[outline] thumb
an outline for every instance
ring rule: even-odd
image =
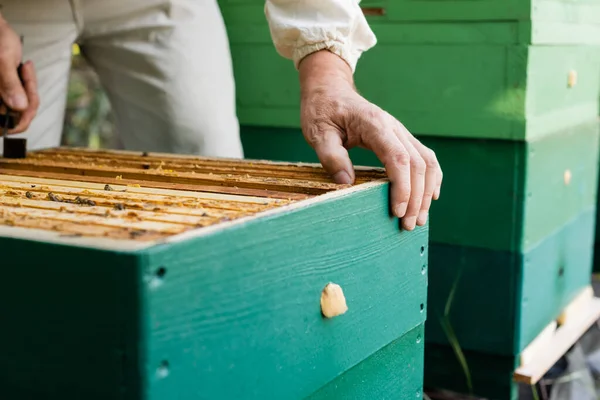
[[[321,163],[325,170],[332,176],[336,183],[341,184],[353,184],[355,177],[354,169],[347,150],[343,145],[340,133],[333,129],[329,129],[320,132],[312,138],[308,140],[310,145],[314,148]]]
[[[0,95],[5,103],[12,109],[18,111],[24,111],[28,106],[28,100],[23,86],[19,77],[17,70],[18,66],[14,64],[14,60],[8,59],[0,58]]]

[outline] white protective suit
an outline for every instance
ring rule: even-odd
[[[58,146],[62,131],[73,42],[80,43],[83,54],[97,73],[115,112],[119,142],[114,146],[132,150],[181,153],[210,156],[243,157],[235,108],[235,92],[229,45],[223,20],[216,0],[4,0],[1,13],[18,34],[24,36],[24,60],[32,60],[37,70],[41,104],[37,116],[25,134],[29,141],[29,150]],[[375,38],[362,13],[357,0],[267,0],[265,6],[265,12],[276,49],[281,55],[294,61],[296,66],[303,57],[318,50],[327,49],[340,56],[354,68],[360,55],[375,44]]]

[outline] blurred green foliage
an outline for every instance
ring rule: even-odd
[[[115,134],[114,118],[108,99],[99,82],[97,75],[87,64],[82,56],[74,53],[70,77],[67,102],[62,140],[62,145],[68,146],[87,147],[96,149],[112,147]]]

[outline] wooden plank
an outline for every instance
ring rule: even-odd
[[[49,153],[52,154],[72,153],[85,154],[99,154],[120,157],[153,157],[164,160],[168,160],[172,159],[182,161],[189,161],[216,162],[234,166],[242,164],[247,165],[255,164],[267,168],[280,168],[289,170],[308,169],[308,170],[323,169],[322,165],[318,162],[307,163],[297,162],[275,161],[264,159],[251,159],[223,158],[205,157],[193,155],[164,153],[156,152],[145,152],[121,150],[103,149],[100,150],[82,147],[59,147],[37,150],[36,153],[45,154]],[[355,169],[360,172],[369,173],[377,172],[384,173],[384,169],[380,167],[359,166],[355,166]]]
[[[379,1],[373,5],[365,1],[361,2],[361,7],[385,7],[385,14],[380,17],[369,17],[371,21],[384,21],[388,22],[399,21],[501,21],[527,19],[530,14],[531,1],[511,0],[482,0],[475,3],[468,0],[445,1],[441,0],[424,2],[405,1]],[[245,23],[256,25],[264,22],[264,8],[259,4],[252,4],[245,2],[232,2],[225,0],[219,0],[227,25]]]
[[[134,154],[110,151],[91,152],[64,148],[29,153],[28,158],[36,161],[66,162],[78,164],[88,164],[100,166],[114,166],[146,170],[205,173],[225,175],[261,177],[269,178],[274,177],[332,183],[332,179],[322,167],[293,164],[271,163],[264,161],[236,161],[207,158],[181,158],[172,156],[154,155],[150,153]],[[357,169],[356,174],[356,183],[362,183],[369,180],[385,178],[385,172],[377,168]]]
[[[422,272],[422,264],[426,262],[426,227],[410,232],[399,230],[397,219],[390,218],[388,207],[389,195],[387,185],[378,185],[346,195],[331,193],[329,198],[304,208],[301,201],[290,206],[282,213],[250,221],[231,229],[163,246],[148,253],[147,270],[153,271],[162,266],[167,270],[164,284],[146,293],[148,316],[146,372],[150,378],[147,387],[158,398],[184,397],[190,382],[201,390],[203,397],[257,399],[274,398],[304,398],[425,320],[426,276]],[[331,319],[321,317],[319,300],[321,291],[327,282],[337,283],[343,288],[349,309],[345,314]],[[156,369],[166,359],[174,371],[164,380],[156,376]],[[413,395],[421,387],[416,381]],[[357,239],[361,243],[359,251],[355,246]],[[195,290],[200,285],[207,290]]]
[[[195,197],[155,194],[136,193],[132,191],[121,191],[116,187],[109,186],[110,190],[106,190],[106,184],[101,190],[87,189],[82,185],[78,189],[77,185],[67,186],[53,184],[47,185],[42,182],[37,184],[6,182],[2,180],[0,175],[0,189],[8,196],[19,196],[23,198],[37,198],[41,196],[46,197],[50,193],[59,194],[72,199],[79,196],[91,199],[97,202],[103,202],[110,206],[119,204],[130,205],[134,208],[150,209],[167,207],[172,208],[186,208],[189,213],[215,212],[216,210],[245,212],[260,211],[273,207],[285,205],[291,203],[290,201],[282,201],[258,203],[226,200],[220,201],[211,198],[207,199]]]
[[[422,395],[424,334],[423,326],[419,326],[410,331],[338,377],[321,388],[316,392],[306,398],[306,400],[313,400],[350,399],[354,400],[413,399],[421,399]]]
[[[132,229],[140,231],[154,231],[169,234],[177,234],[183,232],[186,228],[178,224],[163,223],[159,222],[140,220],[134,217],[129,217],[126,213],[125,218],[112,217],[112,218],[99,215],[93,215],[86,213],[71,214],[71,213],[52,210],[45,210],[17,207],[11,207],[2,205],[0,208],[0,216],[11,221],[14,225],[18,226],[21,218],[28,220],[35,219],[39,221],[56,221],[67,222],[89,226],[96,226],[119,227],[127,229]]]
[[[587,310],[587,306],[594,296],[593,286],[589,285],[582,290],[567,306],[561,313],[557,319],[557,323],[562,326],[572,320],[575,321],[581,320],[584,316]]]
[[[286,202],[279,199],[268,197],[264,197],[240,196],[209,192],[165,189],[124,184],[121,182],[116,184],[110,185],[120,196],[123,193],[130,193],[141,196],[150,197],[155,195],[208,200],[212,200],[214,204],[225,204],[229,202],[247,204],[255,203],[260,204],[279,204]],[[48,179],[27,176],[27,182],[32,185],[59,186],[65,188],[85,189],[100,192],[105,190],[106,184],[94,183],[83,181]],[[0,184],[7,185],[17,185],[23,181],[23,176],[8,175],[0,174]],[[304,199],[309,198],[309,196],[300,196],[299,199]],[[269,196],[268,191],[264,196]]]
[[[383,21],[379,18],[370,18],[370,26],[376,35],[379,43],[385,43],[385,45],[398,44],[405,45],[409,44],[416,45],[443,44],[451,45],[464,44],[481,44],[500,45],[513,44],[519,40],[517,35],[519,22],[515,21],[508,21],[501,23],[484,21],[468,23],[440,22],[432,23],[418,23],[408,22],[391,24]],[[271,40],[270,32],[263,18],[258,24],[251,24],[247,22],[242,22],[228,25],[227,30],[230,42],[237,46],[263,46]]]
[[[530,363],[519,367],[514,374],[515,381],[524,383],[530,385],[537,383],[544,375],[572,346],[592,325],[600,319],[600,298],[592,298],[584,307],[585,312],[577,319],[568,320],[564,325],[557,329],[555,336],[547,348]]]
[[[178,191],[168,191],[168,195],[124,192],[118,191],[111,187],[104,187],[100,190],[77,187],[74,183],[67,187],[56,185],[65,182],[38,180],[35,185],[26,179],[19,182],[0,175],[0,225],[22,228],[51,230],[61,234],[85,235],[90,236],[148,241],[162,239],[170,235],[176,235],[186,231],[254,215],[271,208],[286,205],[288,201],[271,201],[263,204],[245,201],[231,201],[245,197],[231,197],[223,202],[213,198],[203,199],[193,192],[194,196],[177,196]]]
[[[531,363],[539,354],[550,346],[554,337],[556,330],[558,326],[557,321],[553,321],[520,353],[520,364],[525,365]]]
[[[72,215],[77,214],[94,215],[103,218],[114,217],[140,219],[138,220],[161,222],[188,225],[194,227],[199,227],[208,225],[212,223],[217,223],[225,218],[230,219],[247,215],[251,215],[254,213],[227,213],[219,214],[215,213],[210,215],[206,212],[194,215],[190,213],[186,213],[184,209],[179,209],[176,214],[169,208],[160,209],[160,211],[132,210],[127,210],[125,206],[122,210],[104,206],[95,202],[97,206],[83,207],[77,204],[71,204],[48,201],[11,198],[5,198],[0,195],[0,206],[16,208],[51,210],[68,213]]]
[[[153,188],[173,190],[196,191],[206,193],[225,194],[239,196],[262,197],[262,196],[275,199],[298,200],[309,198],[307,194],[300,194],[288,192],[273,191],[264,189],[256,189],[216,186],[210,186],[195,184],[185,184],[165,182],[146,181],[142,183],[144,188]],[[141,186],[140,181],[136,179],[117,179],[116,177],[80,176],[68,174],[42,172],[36,171],[34,175],[31,171],[0,169],[0,174],[6,174],[16,176],[30,177],[32,175],[37,178],[43,178],[57,180],[75,181],[79,182],[83,180],[90,183],[108,184],[112,186],[116,186],[125,185],[129,187]]]
[[[163,170],[144,170],[132,168],[126,168],[115,166],[73,165],[67,162],[39,161],[31,159],[25,159],[21,160],[0,158],[0,172],[11,173],[6,171],[28,171],[30,175],[37,176],[42,173],[73,175],[79,178],[89,176],[93,177],[112,178],[137,181],[140,185],[147,181],[172,183],[188,185],[204,185],[220,187],[236,187],[249,189],[268,190],[286,192],[310,194],[316,195],[349,186],[330,183],[316,182],[304,180],[276,178],[255,178],[248,176],[223,175],[206,173],[182,172]]]

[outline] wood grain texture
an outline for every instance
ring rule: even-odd
[[[187,399],[231,398],[260,399],[298,398],[307,396],[423,322],[426,314],[427,228],[412,232],[400,232],[397,219],[390,218],[387,207],[388,191],[383,185],[330,201],[322,202],[310,207],[244,224],[204,238],[153,248],[147,257],[149,274],[161,267],[167,271],[162,285],[147,288],[145,296],[148,359],[145,374],[150,377],[149,386],[152,399],[174,398]],[[344,315],[326,321],[320,314],[320,293],[328,282],[337,283],[343,288],[349,309]],[[166,378],[157,377],[155,369],[168,360],[170,372]]]
[[[281,201],[276,203],[259,204],[240,201],[225,200],[221,201],[183,196],[177,196],[177,192],[173,192],[168,195],[159,194],[151,195],[118,191],[110,187],[106,190],[71,187],[35,179],[36,184],[28,183],[26,178],[19,183],[0,174],[0,225],[50,230],[70,234],[136,240],[153,241],[190,230],[248,216],[289,203]]]
[[[562,0],[482,0],[475,2],[468,0],[457,0],[453,1],[437,0],[424,2],[407,0],[364,0],[360,3],[362,8],[383,8],[385,12],[367,16],[370,22],[427,22],[450,21],[460,23],[483,21],[503,22],[508,21],[545,21],[589,23],[600,23],[600,8],[596,2],[592,0],[574,2]],[[255,24],[264,22],[264,12],[260,1],[218,0],[226,21],[233,23],[245,22]]]
[[[37,171],[48,174],[72,175],[79,178],[88,176],[121,179],[144,182],[162,182],[187,185],[194,185],[236,187],[259,190],[268,190],[284,192],[301,193],[314,195],[349,186],[341,185],[330,182],[315,182],[301,179],[252,177],[248,174],[221,174],[186,172],[180,172],[159,168],[146,170],[139,165],[138,168],[131,168],[123,167],[116,163],[111,166],[99,166],[87,164],[84,160],[76,164],[68,162],[44,160],[38,160],[31,158],[21,160],[1,158],[0,163],[0,171],[7,173],[14,170],[19,171],[26,171],[31,175],[36,176]]]
[[[155,153],[144,153],[124,151],[104,150],[89,150],[78,148],[53,148],[30,153],[28,158],[33,161],[54,163],[59,162],[77,164],[86,164],[102,167],[112,166],[146,170],[201,173],[230,176],[254,177],[269,178],[278,177],[286,179],[308,180],[312,182],[322,182],[331,183],[332,179],[319,164],[277,163],[261,160],[216,159],[212,158]],[[383,171],[379,168],[363,168],[359,167],[356,171],[356,183],[362,183],[383,177]]]
[[[337,399],[370,400],[376,399],[380,400],[417,399],[422,399],[422,384],[424,348],[423,344],[424,330],[422,325],[415,328],[354,367],[344,373],[311,395],[306,400]]]

